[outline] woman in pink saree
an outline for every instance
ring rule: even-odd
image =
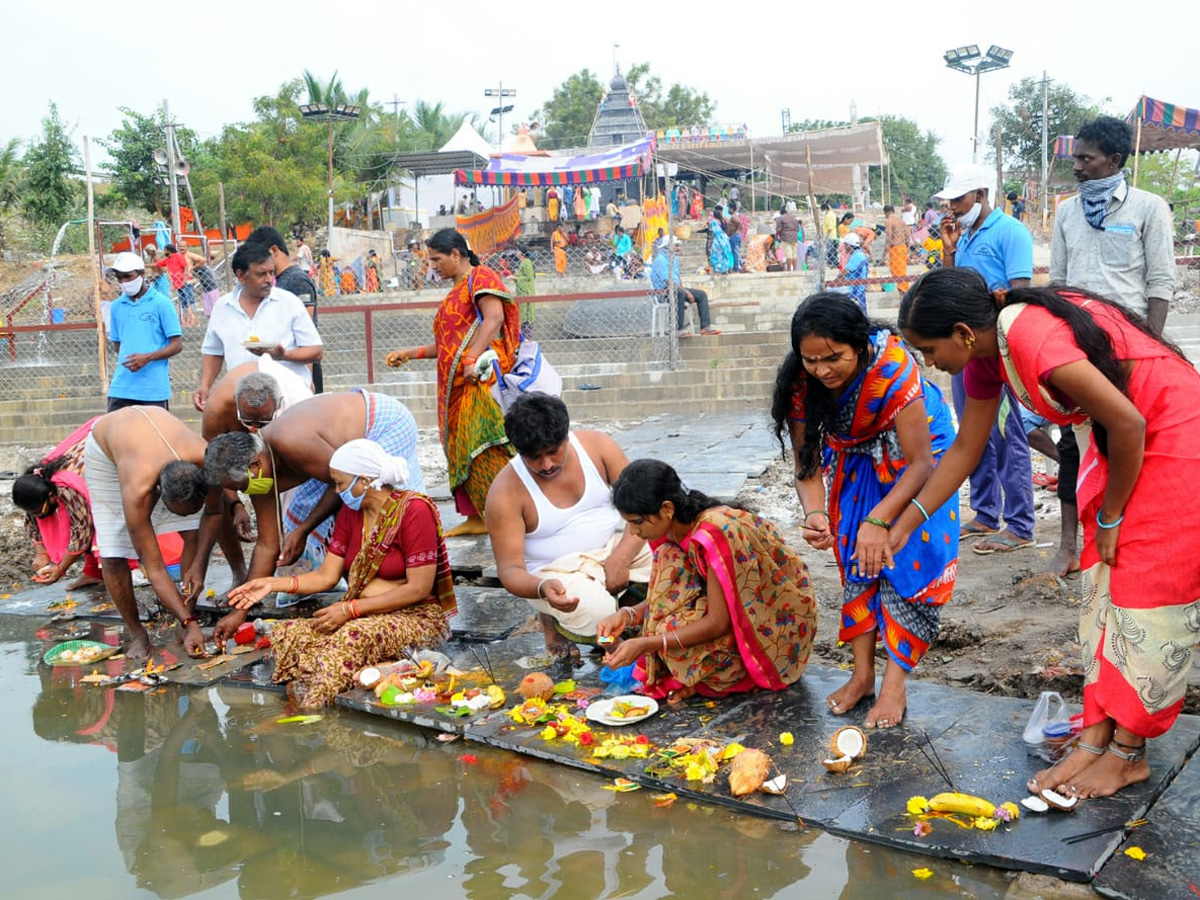
[[[681,702],[696,693],[710,698],[759,689],[779,691],[798,680],[806,668],[817,624],[817,609],[806,566],[773,524],[749,512],[724,505],[698,491],[687,489],[670,465],[646,458],[629,464],[613,485],[613,502],[633,533],[652,542],[655,560],[645,602],[621,609],[598,625],[598,636],[616,642],[605,658],[605,665],[616,669],[636,662],[634,673],[647,696]],[[622,631],[641,625],[639,635],[619,641]]]

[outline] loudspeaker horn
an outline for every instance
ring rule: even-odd
[[[190,164],[184,159],[179,159],[176,163],[175,169],[177,176],[186,176],[190,171]]]
[[[168,157],[165,149],[159,148],[154,151],[153,157],[156,164],[162,166],[168,165]]]

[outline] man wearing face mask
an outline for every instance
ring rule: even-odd
[[[990,206],[988,186],[995,183],[995,171],[969,164],[953,169],[944,188],[934,199],[947,201],[951,210],[941,223],[943,265],[973,268],[981,274],[991,290],[1029,287],[1033,272],[1032,234],[1020,221]],[[1032,547],[1035,522],[1031,456],[1017,401],[1010,393],[1005,422],[994,425],[984,455],[970,478],[970,504],[975,513],[973,520],[962,524],[961,538],[983,538],[972,548],[980,556]],[[956,411],[961,418],[965,397],[961,374],[952,380],[952,392]]]
[[[107,412],[134,405],[168,407],[171,391],[168,360],[182,351],[181,325],[174,304],[145,280],[143,260],[137,253],[124,252],[118,254],[105,272],[119,283],[122,294],[111,306],[109,338],[117,348],[118,363],[109,387]]]

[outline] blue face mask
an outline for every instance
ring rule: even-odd
[[[352,510],[360,510],[366,491],[356,496],[352,492],[355,485],[359,479],[355,478],[343,491],[338,491],[338,496],[346,507]]]

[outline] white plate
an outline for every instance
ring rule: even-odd
[[[658,712],[658,704],[654,699],[639,695],[623,695],[595,701],[589,704],[586,713],[588,719],[603,724],[614,726],[628,725],[643,721]],[[622,701],[641,706],[649,707],[643,715],[620,718],[611,717],[610,713],[615,704]]]
[[[246,340],[242,342],[242,346],[249,349],[259,348],[268,349],[275,347],[277,342],[261,340]]]

